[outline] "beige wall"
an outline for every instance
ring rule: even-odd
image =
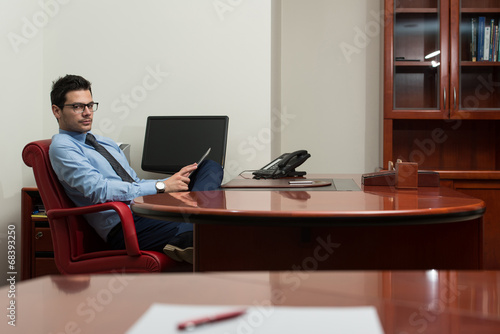
[[[43,93],[41,88],[43,76],[43,64],[42,51],[43,45],[42,30],[36,29],[27,32],[28,37],[23,39],[23,46],[17,53],[9,41],[9,33],[20,31],[23,18],[36,12],[39,8],[35,1],[28,2],[24,1],[6,0],[0,3],[0,58],[0,93],[2,128],[0,135],[2,157],[0,161],[0,254],[0,285],[6,284],[7,268],[7,240],[8,226],[14,225],[17,261],[14,269],[20,274],[21,265],[20,261],[21,243],[20,216],[20,190],[22,186],[32,184],[32,173],[25,168],[21,158],[21,151],[27,141],[41,138],[43,131],[43,118],[42,107]],[[18,44],[20,39],[14,39]]]
[[[226,171],[232,178],[243,169],[266,163],[270,154],[269,143],[254,151],[249,139],[269,127],[270,99],[271,7],[269,2],[227,2],[229,7],[215,7],[216,2],[207,0],[199,1],[103,1],[92,0],[83,2],[72,2],[56,21],[45,29],[44,42],[44,92],[50,92],[50,83],[54,78],[67,73],[80,73],[93,82],[94,97],[100,104],[93,130],[121,142],[130,143],[132,165],[142,177],[152,177],[153,175],[142,172],[140,166],[146,118],[152,115],[228,115],[230,120]],[[49,137],[58,129],[52,115],[47,112],[44,116],[44,134]],[[80,17],[93,16],[91,24],[68,30]],[[60,48],[74,40],[75,46]],[[49,106],[50,102],[46,93],[44,105]]]
[[[166,0],[123,1],[119,0],[100,1],[42,0],[21,1],[5,0],[0,3],[0,13],[2,62],[1,91],[3,129],[1,133],[3,145],[1,162],[0,201],[2,216],[0,223],[0,247],[6,248],[8,225],[15,224],[17,233],[17,267],[20,273],[20,188],[35,185],[31,170],[21,162],[21,150],[28,141],[51,137],[59,129],[51,113],[49,94],[52,80],[69,73],[82,75],[92,81],[95,100],[100,102],[93,129],[120,142],[130,143],[132,165],[141,177],[155,176],[141,171],[140,164],[146,119],[150,115],[229,115],[230,121],[226,169],[227,178],[233,177],[242,170],[264,165],[270,158],[270,142],[260,143],[257,149],[252,146],[252,139],[270,131],[271,87],[271,3],[267,1],[225,1],[201,0],[194,1]],[[5,284],[6,269],[0,272],[0,285]],[[0,267],[6,268],[7,256],[1,256]],[[217,7],[221,2],[227,5]]]
[[[281,52],[282,57],[281,78],[281,109],[288,115],[288,119],[283,118],[283,131],[281,139],[281,150],[287,152],[299,149],[308,149],[312,156],[304,165],[304,169],[310,172],[337,173],[357,173],[370,172],[380,165],[381,150],[379,137],[380,127],[381,89],[380,91],[381,63],[380,51],[383,34],[383,26],[380,17],[383,7],[380,1],[367,0],[345,1],[317,0],[312,1],[294,0],[282,0],[282,13]]]

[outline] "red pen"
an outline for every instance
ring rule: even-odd
[[[199,318],[185,321],[177,325],[177,329],[182,330],[191,329],[205,324],[217,322],[237,317],[242,315],[246,313],[246,309],[242,309],[244,310],[240,310],[223,313]]]

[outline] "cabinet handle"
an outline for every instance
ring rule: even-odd
[[[456,87],[453,88],[454,92],[454,110],[456,110]]]
[[[39,232],[35,235],[35,239],[37,239],[37,240],[41,238],[42,236],[43,238],[43,232]]]
[[[444,96],[444,101],[443,108],[446,109],[446,101],[447,103],[446,98],[447,100],[446,91],[446,86],[444,89],[443,98]]]

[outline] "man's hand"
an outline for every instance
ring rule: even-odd
[[[183,167],[180,171],[173,175],[168,179],[164,181],[165,185],[165,192],[169,192],[188,191],[188,185],[190,181],[189,176],[197,167],[196,163]]]

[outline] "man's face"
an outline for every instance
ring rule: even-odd
[[[90,131],[91,129],[93,118],[93,112],[86,107],[82,113],[75,113],[72,106],[65,106],[61,108],[57,106],[53,105],[52,108],[53,113],[59,122],[59,128],[63,130],[82,133]],[[93,101],[91,92],[88,90],[78,90],[76,91],[71,91],[66,94],[66,100],[65,105],[71,105],[77,103],[87,104]]]

